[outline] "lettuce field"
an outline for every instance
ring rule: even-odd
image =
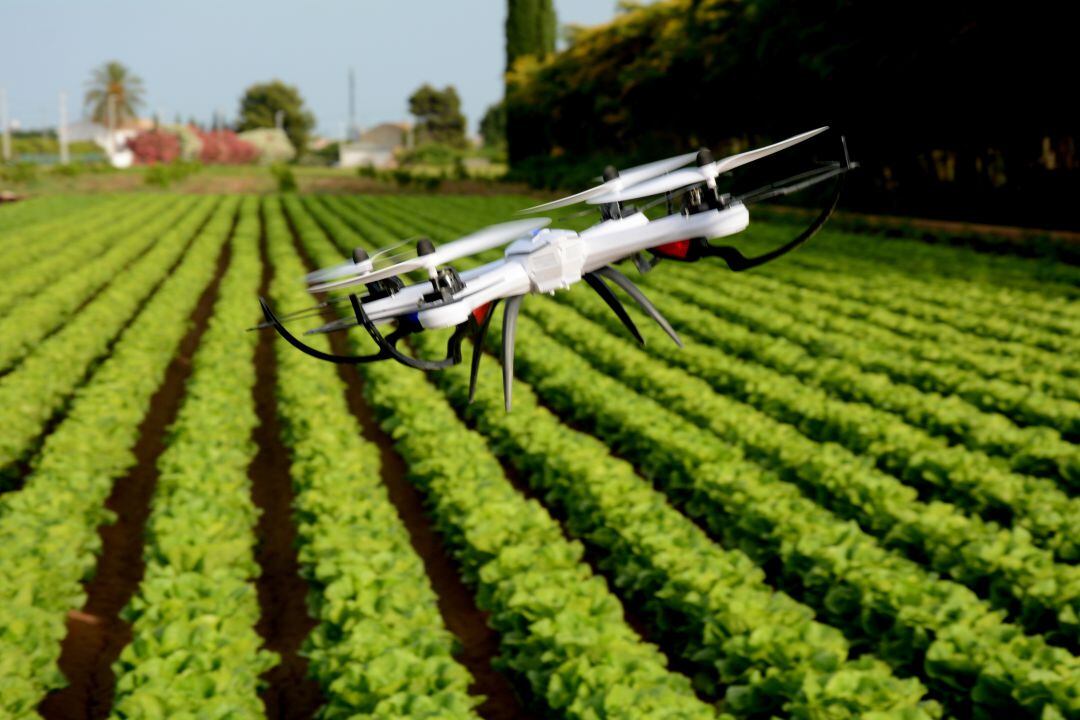
[[[1080,268],[909,240],[828,230],[796,253],[749,273],[732,274],[720,262],[662,263],[639,282],[686,342],[680,350],[643,316],[634,315],[647,342],[639,346],[589,287],[525,299],[518,327],[513,412],[504,412],[496,316],[475,400],[468,403],[468,364],[429,375],[391,363],[345,367],[316,362],[268,332],[248,332],[260,319],[259,294],[284,311],[311,304],[301,278],[310,269],[339,263],[356,247],[375,248],[423,234],[440,243],[510,216],[531,200],[514,196],[128,194],[39,198],[0,209],[0,717],[91,718],[806,718],[1080,718]],[[324,351],[370,353],[370,339],[357,333],[309,336]],[[758,222],[745,241],[771,247],[798,231],[782,223]],[[437,333],[414,338],[415,353],[437,356],[446,338]]]

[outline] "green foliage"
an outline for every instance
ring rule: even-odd
[[[59,141],[55,135],[42,133],[19,133],[12,136],[11,144],[13,155],[17,158],[21,155],[59,155],[60,149]],[[102,151],[96,144],[90,141],[78,141],[68,143],[68,149],[72,156],[92,154],[98,154]]]
[[[29,184],[34,182],[38,176],[38,168],[35,164],[23,162],[20,162],[9,165],[0,165],[0,180],[20,184]]]
[[[506,127],[507,123],[506,104],[501,101],[490,106],[480,121],[479,126],[479,131],[483,139],[484,146],[488,148],[506,148]]]
[[[456,642],[444,626],[421,560],[412,549],[408,533],[396,516],[379,473],[379,449],[365,440],[345,401],[343,384],[334,366],[314,362],[283,343],[277,343],[279,408],[283,427],[283,441],[291,448],[301,565],[312,588],[311,609],[319,624],[304,643],[312,674],[319,682],[328,701],[320,716],[329,719],[358,717],[403,718],[474,718],[478,699],[468,694],[471,677],[452,657]],[[292,280],[305,272],[296,251],[281,205],[304,243],[320,234],[295,195],[280,201],[275,197],[264,203],[268,251],[276,272],[270,295],[280,308],[306,302],[307,293]],[[325,336],[314,336],[311,342],[325,352],[330,348]]]
[[[298,89],[279,80],[274,80],[270,82],[252,85],[248,88],[241,99],[237,130],[243,131],[265,128],[275,128],[278,111],[283,112],[283,128],[298,156],[305,154],[310,133],[315,124],[315,117],[305,108],[303,99]]]
[[[466,123],[460,108],[460,99],[455,88],[451,84],[440,91],[425,83],[409,97],[409,112],[416,117],[416,124],[414,128],[414,138],[417,145],[428,143],[438,143],[462,148],[466,143],[465,133]]]
[[[133,637],[113,666],[117,681],[113,712],[120,717],[137,717],[146,714],[246,717],[263,717],[265,710],[258,694],[262,681],[259,676],[276,664],[276,655],[261,649],[262,639],[256,631],[260,608],[253,581],[260,570],[254,559],[256,517],[247,470],[257,448],[249,441],[257,419],[252,394],[255,378],[254,351],[258,336],[249,332],[238,338],[235,329],[255,322],[259,313],[251,301],[260,283],[258,200],[250,197],[243,199],[233,237],[229,268],[221,282],[211,319],[193,360],[193,371],[167,447],[158,460],[159,475],[145,532],[145,570],[137,593],[122,613],[132,625]]]
[[[297,182],[294,174],[291,168],[287,165],[283,163],[277,163],[270,166],[270,172],[276,182],[278,191],[283,193],[296,192],[298,188]]]
[[[365,367],[365,390],[383,426],[410,467],[411,478],[428,495],[437,526],[455,550],[467,582],[478,586],[478,605],[491,613],[490,623],[503,635],[501,664],[528,683],[539,700],[561,716],[579,718],[716,717],[716,712],[695,697],[686,678],[667,671],[657,648],[642,641],[624,621],[622,607],[600,579],[582,561],[583,547],[564,538],[558,525],[536,501],[527,501],[513,489],[481,437],[465,429],[445,400],[417,373],[402,375],[390,367],[373,364]],[[309,218],[299,233],[308,252],[322,265],[340,258],[341,250],[333,246]]]
[[[114,483],[136,463],[132,450],[139,439],[140,425],[188,326],[186,321],[214,273],[219,252],[227,236],[236,202],[224,202],[189,248],[187,242],[217,199],[205,198],[197,202],[199,211],[169,229],[142,261],[129,268],[108,299],[112,307],[84,317],[88,324],[66,335],[66,342],[101,342],[101,323],[122,324],[142,299],[164,279],[112,352],[81,390],[57,428],[48,436],[23,489],[3,495],[0,504],[0,593],[0,675],[3,679],[0,709],[7,718],[31,715],[46,693],[67,683],[57,665],[69,610],[82,607],[86,598],[83,580],[92,572],[102,543],[97,527],[116,518],[104,505]],[[32,397],[57,378],[82,377],[84,373],[64,354],[42,360],[50,372],[42,375]],[[183,262],[170,273],[171,265],[187,249]]]
[[[420,145],[402,152],[398,158],[400,165],[404,166],[423,165],[441,167],[450,167],[461,158],[463,153],[459,147],[441,143],[433,142]]]
[[[146,167],[143,172],[145,183],[154,187],[165,188],[192,175],[202,169],[202,164],[197,161],[176,160],[169,163],[159,163]]]
[[[108,125],[110,103],[112,107],[114,121],[118,125],[137,117],[137,111],[144,103],[143,97],[145,90],[142,79],[116,60],[105,63],[93,70],[84,98],[84,104],[89,113],[89,118],[102,125]]]

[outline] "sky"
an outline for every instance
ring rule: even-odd
[[[144,80],[147,92],[143,115],[157,114],[170,123],[176,115],[208,123],[217,111],[234,122],[242,91],[252,83],[277,78],[298,87],[317,120],[318,132],[337,138],[348,118],[347,73],[351,66],[356,74],[358,125],[369,126],[382,121],[408,120],[407,96],[425,81],[439,87],[452,83],[460,93],[471,133],[487,107],[502,96],[506,0],[319,0],[283,2],[279,0],[186,0],[182,2],[154,0],[0,0],[0,87],[7,91],[9,117],[25,128],[57,125],[59,91],[67,92],[70,118],[81,116],[84,87],[92,69],[108,60],[120,60]],[[596,24],[614,17],[616,0],[555,0],[560,23]]]

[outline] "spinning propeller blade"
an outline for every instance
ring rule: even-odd
[[[354,274],[358,274],[373,271],[375,260],[408,243],[414,242],[416,238],[412,238],[380,249],[370,256],[361,248],[354,250],[353,259],[334,266],[313,271],[305,275],[305,281],[309,284],[328,281]]]
[[[687,153],[682,155],[637,166],[620,171],[618,176],[599,185],[573,195],[535,206],[519,211],[519,214],[528,214],[542,212],[583,202],[594,202],[593,198],[613,193],[669,172],[690,163],[697,157],[697,153]]]
[[[631,200],[667,192],[700,183],[712,182],[719,175],[784,150],[818,135],[829,129],[825,126],[789,138],[773,144],[727,157],[693,168],[689,168],[602,195],[592,197],[586,201],[591,204],[601,204]]]
[[[430,270],[459,258],[480,253],[501,246],[550,224],[550,218],[533,218],[513,221],[490,226],[438,247],[431,253],[418,256],[372,272],[362,273],[353,278],[318,284],[310,288],[311,292],[317,293],[360,284],[365,284],[404,274],[416,270],[425,269]]]

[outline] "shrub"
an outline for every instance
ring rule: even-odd
[[[237,134],[229,129],[207,132],[199,131],[199,137],[202,143],[200,161],[205,164],[249,164],[254,162],[258,155],[258,150],[254,145],[239,138]]]
[[[242,132],[237,137],[244,142],[248,142],[258,150],[258,161],[262,164],[271,165],[286,162],[295,158],[296,152],[287,135],[284,131],[273,128],[261,128]]]
[[[179,137],[174,133],[159,129],[155,129],[139,133],[127,141],[127,148],[131,150],[134,156],[136,164],[149,165],[155,165],[161,163],[170,163],[180,158],[181,144]]]
[[[277,181],[278,191],[283,193],[288,192],[296,192],[298,188],[295,177],[291,169],[285,163],[274,163],[270,168],[271,173]]]

